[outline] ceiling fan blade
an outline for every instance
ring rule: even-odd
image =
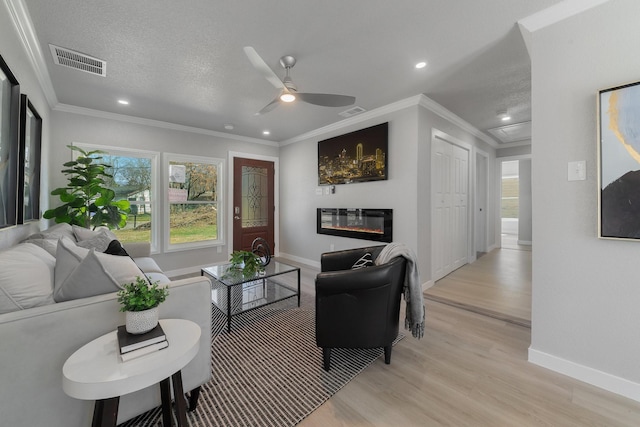
[[[355,103],[356,99],[352,96],[329,94],[307,93],[297,93],[296,96],[299,99],[304,102],[316,105],[330,107],[339,107],[351,105]]]
[[[279,89],[284,88],[284,84],[273,71],[258,54],[253,47],[248,46],[244,47],[244,51],[250,61],[254,67],[256,69],[275,87]]]
[[[253,115],[257,115],[256,116],[265,114],[271,111],[277,107],[280,103],[280,101],[279,97],[276,97],[276,98],[264,107],[258,112]]]

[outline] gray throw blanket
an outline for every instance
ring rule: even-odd
[[[406,303],[406,308],[405,329],[411,330],[413,337],[422,338],[424,334],[425,314],[424,303],[421,283],[417,267],[416,257],[412,250],[403,244],[392,242],[383,248],[379,255],[375,260],[375,265],[381,265],[387,263],[392,259],[400,256],[406,259],[406,265],[405,280],[403,292]]]

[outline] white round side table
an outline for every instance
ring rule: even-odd
[[[201,329],[195,322],[182,319],[161,319],[160,323],[166,335],[169,347],[125,362],[120,359],[116,330],[95,339],[79,349],[68,358],[63,366],[63,389],[68,396],[83,400],[96,400],[93,417],[92,426],[116,426],[117,414],[120,396],[160,383],[162,401],[163,425],[172,426],[171,408],[170,379],[173,384],[176,406],[176,416],[179,427],[187,426],[186,415],[186,404],[182,384],[181,369],[195,357],[198,351]]]

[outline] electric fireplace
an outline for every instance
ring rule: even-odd
[[[339,208],[317,208],[317,233],[336,236],[353,238],[373,241],[388,242],[392,242],[392,209]]]

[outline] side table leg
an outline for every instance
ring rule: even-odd
[[[162,405],[162,411],[163,427],[171,427],[173,423],[172,421],[171,394],[170,385],[170,381],[168,377],[160,382],[161,397]]]
[[[184,395],[182,379],[180,370],[171,376],[172,381],[175,399],[176,416],[178,423],[178,427],[187,427],[186,410],[186,401]]]
[[[116,425],[119,402],[119,397],[113,397],[113,398],[97,400],[95,403],[92,423],[92,427],[115,427]]]

